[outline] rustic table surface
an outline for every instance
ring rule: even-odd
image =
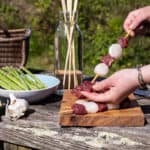
[[[138,101],[141,106],[143,111],[145,115],[146,123],[144,127],[91,127],[87,128],[83,127],[60,127],[58,123],[59,118],[59,114],[60,104],[61,97],[53,95],[46,100],[43,100],[40,104],[36,104],[30,105],[30,109],[25,117],[14,122],[10,121],[3,116],[1,117],[0,128],[0,140],[5,142],[4,145],[4,149],[9,150],[25,150],[25,149],[29,150],[33,149],[48,150],[97,150],[103,149],[104,150],[110,149],[113,150],[120,149],[118,150],[125,149],[131,150],[142,149],[150,149],[150,100],[146,99],[140,100]]]

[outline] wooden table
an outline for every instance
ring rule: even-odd
[[[8,120],[3,116],[1,117],[0,128],[0,140],[5,142],[4,147],[5,150],[29,150],[33,149],[48,150],[98,150],[102,149],[105,150],[127,149],[130,150],[130,149],[134,150],[139,149],[150,149],[150,100],[146,99],[140,100],[138,101],[142,107],[144,112],[147,123],[144,127],[93,127],[89,128],[77,127],[60,127],[58,123],[59,116],[60,102],[61,97],[55,96],[57,95],[53,95],[39,104],[31,105],[27,116],[17,121],[13,122]]]

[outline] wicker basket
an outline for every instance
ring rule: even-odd
[[[6,30],[0,30],[0,67],[7,66],[20,67],[25,65],[27,61],[28,54],[29,48],[29,39],[31,34],[31,30],[29,29],[17,29],[13,30],[4,31]]]

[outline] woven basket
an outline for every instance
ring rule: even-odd
[[[9,31],[4,30],[0,30],[0,67],[7,66],[20,67],[25,65],[27,61],[28,54],[29,48],[29,39],[31,34],[31,30],[29,29],[17,29],[13,30],[7,30]]]

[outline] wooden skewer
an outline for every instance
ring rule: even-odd
[[[74,57],[72,54],[72,46],[70,50],[69,48],[69,64],[68,77],[68,89],[70,89],[71,85],[71,76],[72,78],[71,73],[71,68],[72,62],[71,64],[73,57],[72,59],[72,55]],[[69,15],[69,20],[71,23],[72,9],[72,0],[67,0],[67,7]],[[71,25],[70,28],[71,30]],[[74,44],[73,42],[72,45]]]
[[[72,26],[71,24],[71,26],[69,34],[68,47],[66,59],[65,68],[64,73],[63,84],[63,88],[65,86],[66,74],[67,67],[68,61],[69,57],[68,59],[69,55],[69,52],[72,47],[73,33],[74,33],[74,23],[76,11],[78,2],[78,0],[75,0],[74,4],[73,15],[72,16],[71,23],[72,25],[73,24]]]
[[[69,56],[69,50],[67,50],[66,58],[65,65],[64,73],[63,82],[63,88],[65,88],[66,75],[67,71],[68,62]],[[61,0],[62,6],[64,17],[65,22],[67,22],[67,18],[66,13],[67,12],[66,9],[66,5],[65,0]],[[66,24],[65,25],[65,29],[67,33],[67,40],[69,41],[70,36],[68,28]],[[68,43],[69,43],[69,42],[68,41]]]
[[[96,74],[92,81],[91,80],[91,84],[92,82],[93,84],[100,75]]]
[[[70,20],[71,22],[72,12],[72,0],[67,0],[67,7],[69,14]]]
[[[73,112],[73,110],[65,110],[60,112],[62,114],[72,114]]]
[[[127,34],[126,33],[125,38],[128,38],[130,35],[132,31],[133,30],[129,30]]]
[[[69,50],[69,66],[68,70],[69,68],[68,73],[68,88],[70,91],[71,83],[71,66],[72,54],[72,50]]]
[[[74,86],[75,88],[78,84],[77,76],[76,72],[76,68],[75,55],[75,51],[74,38],[73,40],[73,44],[72,47],[73,45],[72,50],[73,58],[72,56],[73,60],[72,58],[73,71],[74,82]]]
[[[61,0],[62,7],[64,15],[64,20],[67,21],[66,12],[66,7],[65,0]]]

